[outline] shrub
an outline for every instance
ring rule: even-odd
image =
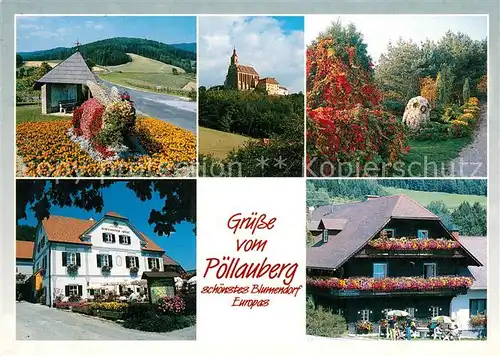
[[[56,308],[61,309],[68,309],[71,307],[81,307],[87,303],[84,302],[56,302],[55,305]]]
[[[92,139],[98,135],[102,128],[103,123],[102,118],[104,111],[104,107],[97,100],[92,98],[84,102],[80,108],[82,109],[82,113],[80,121],[80,127],[84,136],[88,139]]]
[[[373,329],[371,323],[367,321],[358,321],[356,325],[356,329],[357,333],[364,334],[366,334],[372,332]]]
[[[420,84],[420,95],[424,97],[428,100],[431,105],[432,109],[436,106],[436,102],[438,97],[438,93],[437,80],[434,79],[430,77],[426,77],[421,79]]]
[[[156,316],[155,311],[155,307],[152,305],[148,303],[131,303],[125,311],[124,318],[127,319],[138,319],[145,318],[143,319],[152,318]]]
[[[80,123],[81,125],[81,118],[83,113],[83,109],[80,107],[79,107],[74,110],[73,115],[72,122],[72,126],[74,129],[78,129],[78,133],[81,134]],[[74,133],[78,135],[76,131]]]
[[[345,170],[338,169],[338,164],[349,162],[359,164],[362,171],[367,162],[392,164],[400,159],[404,153],[408,151],[406,133],[403,125],[387,112],[377,109],[358,108],[350,110],[337,110],[327,107],[322,107],[315,110],[308,110],[308,132],[307,137],[308,149],[313,148],[308,153],[308,160],[317,157],[316,164],[312,169],[316,173],[320,165],[326,162],[331,162],[334,172],[320,172],[319,175],[346,174],[348,168],[352,172],[351,168],[344,165]]]
[[[159,314],[166,315],[175,315],[182,314],[186,307],[184,300],[179,296],[172,297],[164,297],[158,300],[157,306],[157,310]]]
[[[476,89],[478,93],[482,94],[486,94],[487,92],[487,75],[482,75],[476,85]]]
[[[460,109],[458,106],[454,105],[450,105],[445,107],[444,113],[441,119],[442,122],[447,123],[451,121],[456,120],[461,113]]]
[[[197,294],[193,293],[192,294],[188,294],[182,295],[181,296],[185,303],[185,307],[184,314],[187,315],[196,315],[196,295]]]
[[[134,130],[136,117],[134,108],[130,102],[126,100],[114,102],[111,105],[107,106],[103,114],[104,126],[97,138],[100,144],[112,146],[121,145],[124,143],[124,138]]]
[[[419,127],[415,129],[408,131],[409,135],[412,139],[420,141],[426,140],[439,141],[448,138],[453,135],[453,127],[451,123],[445,123],[429,121],[424,123]]]
[[[163,315],[161,316],[156,316],[148,318],[138,319],[130,319],[125,321],[123,325],[124,327],[143,331],[156,332],[168,332],[184,328],[195,325],[196,321],[196,316],[187,316],[179,315],[171,316]]]
[[[486,327],[487,325],[487,316],[485,315],[474,315],[470,317],[469,324],[472,329],[476,329]]]
[[[339,315],[334,314],[320,306],[316,309],[309,306],[306,310],[306,333],[309,335],[313,335],[327,337],[336,337],[344,335],[347,331],[347,325],[345,319]]]
[[[77,295],[71,295],[68,299],[68,301],[73,303],[78,302],[80,302],[82,300],[81,296]]]
[[[403,103],[393,100],[384,100],[382,103],[383,108],[392,114],[396,116],[401,116],[403,115],[405,110],[405,106]]]

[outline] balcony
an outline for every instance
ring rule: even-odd
[[[453,240],[441,238],[432,238],[418,239],[415,237],[404,237],[400,238],[379,238],[369,241],[366,247],[355,256],[358,258],[365,258],[380,257],[391,258],[414,257],[428,258],[429,257],[461,258],[465,257],[458,242]]]
[[[451,276],[442,276],[427,279],[420,277],[375,278],[363,277],[359,277],[343,279],[335,278],[307,278],[307,288],[317,293],[344,298],[360,297],[365,296],[377,296],[381,297],[385,296],[406,295],[454,295],[466,293],[467,289],[472,285],[473,279],[469,277]]]

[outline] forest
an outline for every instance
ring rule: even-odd
[[[304,126],[304,95],[300,93],[283,96],[271,96],[257,90],[250,92],[231,90],[226,90],[220,87],[213,87],[209,89],[200,86],[199,93],[199,125],[205,127],[220,131],[233,133],[253,138],[240,147],[234,149],[222,160],[212,156],[200,154],[200,176],[239,176],[254,177],[303,176]],[[236,173],[234,167],[240,170]]]
[[[196,73],[196,66],[192,63],[196,61],[196,53],[159,42],[145,39],[135,38],[116,37],[82,45],[78,48],[83,57],[87,59],[91,65],[112,66],[124,64],[132,60],[126,53],[133,53],[171,65],[179,67],[190,73]],[[39,51],[18,53],[24,61],[39,61],[64,60],[76,52],[76,47],[69,48],[61,47]]]
[[[344,203],[365,200],[367,195],[386,196],[391,194],[384,188],[391,187],[422,191],[439,192],[456,193],[464,195],[486,195],[487,184],[486,180],[377,180],[307,180],[307,206],[317,207],[334,203]],[[471,203],[464,196],[453,210],[441,200],[430,201],[425,207],[438,216],[448,228],[458,228],[461,235],[476,236],[487,236],[487,209],[478,202]],[[451,192],[447,189],[447,185],[454,187],[455,191]]]
[[[199,93],[199,125],[221,131],[235,133],[256,138],[270,138],[285,133],[292,126],[299,124],[303,127],[303,117],[304,97],[301,93],[282,96],[270,96],[257,91],[245,91],[229,90],[207,89],[200,86]]]

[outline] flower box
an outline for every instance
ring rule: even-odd
[[[451,276],[444,276],[425,279],[421,277],[375,278],[367,277],[359,277],[343,279],[335,278],[307,278],[307,286],[336,290],[378,291],[426,291],[448,289],[458,289],[471,287],[473,279],[469,277]]]
[[[388,251],[392,250],[399,251],[415,251],[438,250],[453,250],[459,248],[460,246],[459,242],[454,240],[441,238],[437,239],[429,238],[423,238],[419,239],[414,237],[404,237],[402,238],[393,238],[389,239],[385,238],[380,238],[369,241],[368,246],[377,250],[384,250]]]
[[[108,319],[114,320],[123,319],[123,317],[124,313],[121,311],[105,310],[99,309],[95,311],[95,315],[101,317]]]
[[[131,267],[130,269],[130,273],[133,274],[137,274],[139,269],[137,268],[139,267]]]
[[[109,273],[111,271],[111,267],[106,265],[104,266],[102,266],[101,269],[103,273]]]
[[[75,264],[70,264],[67,266],[67,270],[68,274],[76,274],[78,272],[78,268],[80,268]]]

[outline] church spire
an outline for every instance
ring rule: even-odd
[[[79,48],[81,44],[77,38],[77,42],[75,43],[76,47],[76,52],[79,52]]]
[[[233,53],[231,57],[231,64],[237,65],[238,63],[238,55],[237,55],[235,47],[233,47]]]

